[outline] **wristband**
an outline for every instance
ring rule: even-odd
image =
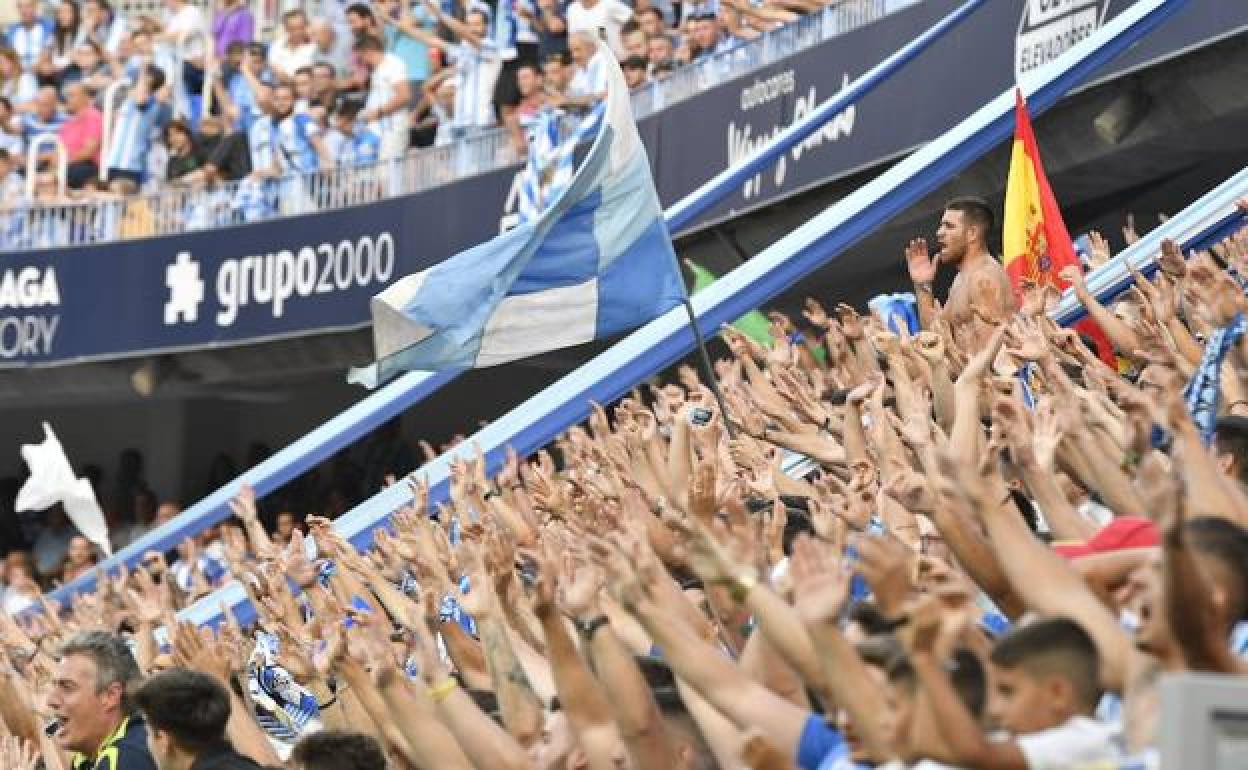
[[[499,497],[501,494],[492,488],[484,492],[483,499],[487,501],[494,497]]]
[[[454,691],[458,686],[458,682],[453,677],[449,677],[438,685],[428,688],[427,693],[434,703],[440,703]]]
[[[577,620],[575,624],[578,631],[586,640],[591,640],[597,631],[610,622],[606,615],[598,615],[586,620]]]

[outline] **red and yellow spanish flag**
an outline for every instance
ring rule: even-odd
[[[1026,103],[1020,91],[1016,89],[1016,126],[1005,199],[1003,230],[1003,262],[1017,298],[1021,301],[1023,281],[1052,286],[1064,291],[1068,284],[1060,279],[1059,272],[1068,265],[1081,266],[1044,170]],[[1095,341],[1098,356],[1111,366],[1116,366],[1112,348],[1101,328],[1088,318],[1075,324],[1075,329]]]

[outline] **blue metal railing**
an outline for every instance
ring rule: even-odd
[[[1126,265],[1131,265],[1148,276],[1157,270],[1157,260],[1163,240],[1172,240],[1181,245],[1185,253],[1191,250],[1205,249],[1242,227],[1245,220],[1244,212],[1237,208],[1236,201],[1248,195],[1248,168],[1245,168],[1119,253],[1110,262],[1087,275],[1086,282],[1089,292],[1103,304],[1110,302],[1133,285],[1133,279]],[[1050,315],[1058,324],[1069,325],[1085,317],[1086,311],[1069,289]]]
[[[205,498],[183,512],[180,516],[144,536],[100,565],[107,572],[123,566],[130,569],[148,550],[167,551],[186,537],[229,517],[228,501],[242,483],[250,483],[260,497],[283,485],[452,381],[460,373],[452,371],[435,373],[415,372],[404,375]],[[664,216],[672,232],[713,207],[750,177],[771,165],[782,155],[816,131],[832,118],[888,79],[984,4],[985,0],[967,0],[938,23],[858,78],[752,154],[739,165],[724,171],[668,209]],[[94,590],[95,571],[84,574],[52,594],[62,604],[78,593]]]
[[[700,323],[714,329],[783,291],[945,182],[995,145],[1009,138],[1013,130],[1014,93],[1010,88],[940,138],[932,142],[814,218],[691,299]],[[498,469],[508,445],[523,454],[547,443],[561,431],[587,417],[590,401],[609,402],[693,349],[694,338],[682,308],[659,317],[476,434],[465,446],[479,445],[485,453],[488,472]],[[1141,0],[1060,57],[1027,75],[1020,85],[1035,115],[1045,111],[1069,90],[1177,12],[1186,0]],[[371,543],[372,531],[411,498],[405,485],[394,485],[340,517],[334,526],[360,548]],[[229,604],[246,621],[254,615],[240,586],[231,584],[183,611],[183,617],[202,625],[219,621],[221,603]],[[427,464],[422,471],[430,481],[430,501],[446,500],[451,452]]]

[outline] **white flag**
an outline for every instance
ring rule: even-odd
[[[112,555],[107,524],[90,483],[86,478],[76,478],[62,446],[49,425],[45,422],[43,426],[45,433],[44,443],[23,445],[20,452],[30,471],[30,476],[17,494],[16,511],[42,511],[58,503],[62,504],[68,517],[82,535],[102,550],[107,557]]]

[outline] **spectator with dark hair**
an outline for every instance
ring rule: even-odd
[[[319,61],[312,66],[311,91],[310,103],[332,111],[338,100],[338,94],[336,72],[333,65],[324,61]]]
[[[62,75],[62,94],[70,84],[80,83],[86,87],[93,101],[114,81],[114,75],[99,44],[87,37],[75,47],[72,60]]]
[[[294,72],[293,79],[291,84],[294,90],[296,99],[296,110],[303,111],[308,111],[313,105],[313,70],[311,66],[303,66]]]
[[[381,39],[370,35],[359,39],[353,47],[369,74],[369,88],[367,98],[359,119],[381,138],[381,159],[388,160],[402,157],[407,149],[410,126],[410,107],[409,79],[403,61],[393,53],[387,53]]]
[[[12,104],[7,98],[0,96],[0,150],[5,150],[12,158],[21,155],[24,149],[24,143],[20,131],[14,128],[15,121],[13,115]]]
[[[164,140],[168,149],[169,159],[166,168],[168,182],[193,181],[186,178],[202,167],[203,159],[193,133],[189,125],[181,119],[175,119],[166,126],[164,132]]]
[[[433,44],[449,55],[457,78],[455,106],[452,117],[452,132],[457,139],[468,136],[497,123],[497,115],[493,101],[496,81],[501,71],[502,59],[496,44],[489,36],[490,8],[479,0],[470,5],[463,21],[448,15],[430,0],[424,0],[427,9],[443,24],[449,28],[457,42],[449,43],[439,40]]]
[[[27,148],[37,137],[47,134],[57,134],[67,117],[60,108],[56,89],[50,86],[40,88],[33,102],[33,108],[20,116],[21,133]],[[51,159],[50,153],[46,158]]]
[[[16,205],[24,198],[23,180],[17,170],[20,164],[20,158],[0,145],[0,208]]]
[[[620,64],[627,84],[630,89],[636,89],[645,85],[648,81],[648,62],[644,57],[638,56],[631,56]]]
[[[51,44],[53,36],[53,22],[39,14],[37,0],[15,0],[18,13],[18,20],[9,26],[5,35],[9,46],[16,54],[23,68],[27,71],[32,71],[43,51]]]
[[[626,22],[621,29],[621,38],[622,52],[620,56],[622,62],[634,57],[639,57],[643,59],[648,58],[648,36],[635,17]]]
[[[926,239],[911,240],[906,249],[907,266],[918,298],[920,320],[924,329],[930,328],[937,317],[933,287],[938,267],[942,264],[953,265],[958,272],[939,316],[957,325],[968,322],[977,311],[984,319],[995,323],[1005,319],[1016,310],[1017,304],[1010,280],[1003,266],[989,251],[988,238],[993,229],[994,219],[991,208],[981,198],[961,197],[950,200],[946,205],[937,232],[937,240],[940,250],[933,259],[929,254]]]
[[[54,20],[52,38],[40,54],[34,70],[41,83],[60,87],[63,73],[70,64],[73,50],[85,36],[85,30],[81,30],[81,13],[77,0],[61,0],[56,9]]]
[[[1215,441],[1218,462],[1223,472],[1239,481],[1240,485],[1248,485],[1248,417],[1236,415],[1229,415],[1219,418],[1216,424]]]
[[[380,160],[382,140],[371,128],[359,121],[361,107],[357,101],[342,99],[331,114],[331,130],[327,135],[325,141],[328,152],[337,168],[349,168],[375,164]]]
[[[214,80],[215,93],[222,107],[221,112],[226,117],[231,130],[246,134],[255,122],[262,117],[270,102],[274,78],[267,67],[264,45],[257,43],[247,45],[235,43],[229,47],[220,78]]]
[[[155,770],[156,766],[147,746],[147,726],[142,716],[134,711],[130,691],[139,681],[140,671],[124,638],[106,632],[92,631],[73,636],[60,648],[47,705],[56,721],[52,737],[58,746],[73,754],[72,767],[78,770]]]
[[[658,75],[661,67],[665,73],[670,71],[675,65],[675,57],[676,51],[675,46],[670,35],[664,31],[657,35],[649,37],[647,41],[647,58],[649,66],[649,74],[653,77]]]
[[[125,21],[116,12],[110,0],[84,0],[82,7],[84,38],[96,44],[101,51],[103,59],[110,59],[119,53],[127,32]]]
[[[160,770],[258,770],[261,766],[254,760],[238,752],[226,736],[232,713],[231,697],[225,686],[210,674],[181,668],[163,670],[149,678],[135,691],[134,700],[137,709],[147,720],[150,752]]]
[[[382,23],[382,38],[387,52],[393,54],[402,61],[409,81],[409,96],[414,104],[421,92],[421,84],[431,76],[430,38],[434,36],[434,20],[423,4],[397,0],[379,0],[379,19]]]
[[[10,101],[11,105],[23,107],[33,100],[38,90],[38,83],[33,73],[26,71],[18,55],[13,49],[0,44],[0,96]]]
[[[95,546],[83,536],[75,535],[70,541],[66,554],[66,558],[59,579],[61,584],[66,584],[94,567],[97,557]]]
[[[150,64],[142,73],[122,104],[112,128],[109,147],[105,149],[104,160],[108,181],[113,191],[124,194],[138,192],[147,177],[151,140],[157,129],[161,105],[156,95],[165,84],[165,72]]]
[[[569,55],[565,52],[555,52],[546,57],[542,64],[543,88],[548,102],[556,103],[565,96],[571,76],[571,66],[569,60]]]
[[[295,73],[300,69],[313,63],[316,55],[316,46],[309,36],[307,13],[298,8],[287,11],[282,17],[283,34],[269,47],[268,58],[269,65],[277,79],[282,82],[293,82]]]
[[[517,88],[521,98],[511,113],[508,125],[512,131],[514,144],[521,153],[525,152],[529,142],[529,134],[547,101],[542,72],[534,64],[526,63],[519,66],[516,71]]]
[[[385,754],[376,739],[366,734],[334,730],[326,730],[305,736],[295,745],[291,758],[296,770],[384,770],[387,766]]]

